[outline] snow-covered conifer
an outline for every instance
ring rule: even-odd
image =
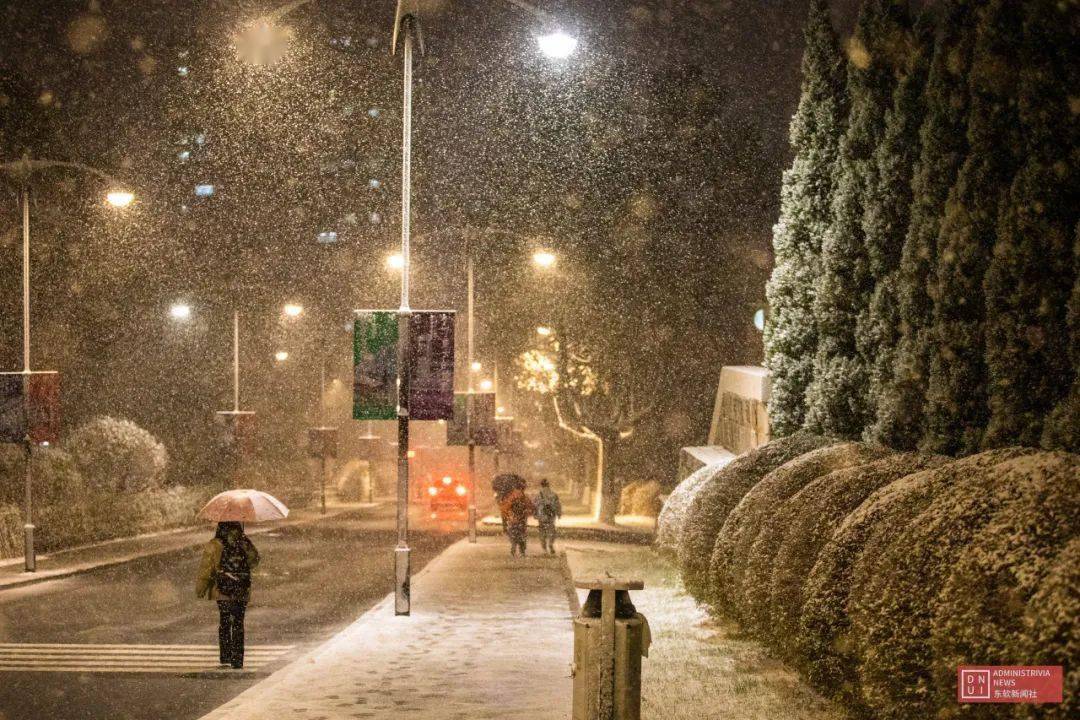
[[[847,111],[843,56],[825,0],[812,0],[805,31],[805,49],[802,66],[803,81],[799,106],[791,124],[790,139],[795,155],[792,167],[783,176],[780,218],[774,229],[775,267],[766,289],[771,313],[765,331],[766,365],[771,372],[770,429],[777,436],[785,436],[801,428],[805,417],[806,390],[812,378],[813,358],[817,345],[817,328],[813,313],[814,292],[820,264],[821,242],[829,223],[835,164]]]
[[[1019,146],[1017,114],[1015,101],[1017,54],[1021,46],[1020,4],[1001,0],[991,0],[979,8],[969,81],[971,104],[967,133],[969,152],[948,197],[938,239],[936,274],[929,288],[935,300],[929,385],[927,396],[927,425],[922,444],[925,449],[946,454],[967,454],[979,449],[988,418],[985,346],[985,306],[983,282],[995,242],[998,208],[1016,170],[1016,150]]]

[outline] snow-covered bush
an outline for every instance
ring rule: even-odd
[[[789,461],[761,479],[730,512],[716,539],[710,563],[710,595],[719,606],[725,607],[741,618],[745,617],[746,588],[753,583],[766,582],[766,578],[747,572],[752,547],[762,526],[780,504],[818,477],[838,469],[862,464],[884,456],[888,450],[859,443],[841,443],[812,451]]]
[[[1028,456],[997,467],[994,482],[1015,484],[1021,496],[997,513],[960,554],[947,577],[942,592],[934,599],[931,647],[936,678],[933,683],[939,705],[944,706],[953,699],[951,683],[956,666],[976,661],[981,664],[1014,664],[1021,657],[1019,644],[1026,630],[1043,636],[1043,624],[1054,621],[1026,611],[1067,542],[1080,537],[1080,456],[1063,453],[1048,453]],[[1056,658],[1052,664],[1074,665],[1080,662],[1080,655]],[[992,716],[984,710],[980,716]]]
[[[673,557],[678,551],[678,546],[687,510],[695,495],[705,481],[723,468],[726,463],[718,463],[700,468],[680,482],[667,498],[657,520],[656,544],[658,551]]]
[[[67,442],[78,469],[91,488],[117,492],[136,492],[159,487],[164,479],[168,461],[168,454],[165,448],[152,434],[130,421],[103,416],[92,420],[75,431]]]
[[[1018,706],[1021,716],[1030,720],[1065,720],[1080,716],[1080,621],[1080,552],[1080,538],[1074,538],[1059,554],[1027,607],[1019,656],[1026,663],[1038,665],[1064,665],[1063,703],[1056,705],[1043,704]]]
[[[768,636],[768,604],[773,573],[773,560],[783,538],[782,530],[778,523],[778,514],[789,500],[811,484],[837,470],[863,466],[867,463],[881,458],[887,451],[862,445],[850,449],[848,453],[837,451],[823,455],[818,459],[801,463],[797,472],[786,472],[775,478],[766,478],[763,482],[769,483],[758,497],[755,506],[751,506],[750,522],[754,525],[752,537],[746,536],[747,544],[738,552],[742,555],[737,559],[743,564],[741,579],[739,614],[747,626],[760,636]]]
[[[816,479],[783,504],[764,527],[755,545],[755,552],[767,536],[776,547],[769,583],[761,583],[760,591],[750,594],[751,614],[756,618],[763,633],[782,654],[789,657],[794,653],[804,597],[804,586],[821,550],[829,541],[847,516],[856,509],[875,491],[909,474],[942,464],[947,460],[943,457],[903,453],[869,463],[835,471]]]
[[[34,449],[31,467],[32,488],[36,505],[68,501],[78,497],[85,491],[85,484],[70,454],[57,447],[39,447]],[[25,483],[24,449],[20,446],[0,445],[0,503],[23,504]]]
[[[709,599],[708,584],[709,566],[717,536],[729,513],[761,478],[792,459],[827,444],[828,440],[819,436],[799,432],[752,450],[736,458],[702,485],[689,505],[678,548],[678,559],[683,581],[688,591],[700,599]]]
[[[628,501],[626,514],[638,516],[656,517],[661,507],[660,496],[662,488],[659,482],[654,480],[635,483],[635,489]]]
[[[840,697],[850,706],[857,706],[859,698],[857,679],[859,640],[854,634],[848,614],[849,602],[856,588],[863,587],[879,570],[879,558],[883,547],[944,490],[969,472],[1017,457],[1032,450],[1005,449],[986,452],[904,477],[879,489],[845,519],[819,554],[804,587],[804,600],[797,639],[798,657],[811,683],[828,694]]]
[[[1043,485],[1077,469],[1074,463],[1063,463],[1054,456],[1042,455],[1016,458],[990,467],[968,468],[938,494],[926,508],[890,538],[886,548],[863,583],[856,586],[848,608],[854,631],[861,641],[859,680],[863,700],[877,719],[892,720],[934,716],[941,696],[934,685],[932,648],[930,638],[936,599],[958,558],[975,536],[1000,512],[1012,512],[1018,500],[1028,494],[1039,494]]]
[[[0,504],[0,558],[4,558],[14,556],[22,550],[23,526],[23,519],[20,509],[14,505],[6,504]]]

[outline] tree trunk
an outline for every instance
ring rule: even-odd
[[[612,461],[613,455],[619,440],[619,432],[599,432],[599,436],[602,453],[602,466],[599,475],[599,508],[598,519],[600,523],[614,524],[615,516],[618,510],[621,498],[621,483],[615,476]]]

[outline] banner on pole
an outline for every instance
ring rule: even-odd
[[[354,385],[353,418],[359,420],[392,420],[397,418],[397,360],[398,320],[396,311],[358,311],[354,325]]]
[[[472,430],[474,444],[478,446],[493,446],[497,444],[498,437],[495,415],[495,393],[472,393]],[[469,425],[467,421],[469,393],[456,393],[454,399],[455,415],[447,427],[447,445],[468,445]]]
[[[218,438],[219,446],[238,457],[246,457],[252,455],[255,449],[256,427],[256,414],[252,411],[218,411],[214,416],[219,429]]]
[[[5,373],[0,376],[0,442],[7,443],[23,443],[26,435],[26,417],[24,405],[24,381],[21,373]]]
[[[308,429],[308,454],[310,457],[328,459],[337,457],[338,437],[338,429],[335,427],[319,427]]]
[[[451,420],[454,416],[454,369],[455,347],[454,337],[455,315],[454,311],[416,311],[410,316],[409,329],[409,339],[411,352],[410,401],[409,414],[411,420]]]
[[[60,437],[60,373],[53,371],[36,371],[28,373],[0,373],[0,442],[23,443],[28,435],[31,442],[36,444],[57,443]]]

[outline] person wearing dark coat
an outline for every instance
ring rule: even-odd
[[[244,532],[242,524],[238,522],[219,522],[214,537],[205,546],[196,586],[196,597],[217,601],[219,612],[219,657],[221,665],[239,669],[243,667],[244,655],[244,617],[251,594],[251,576],[260,559],[258,551]]]
[[[523,558],[526,552],[527,524],[529,518],[535,514],[535,508],[532,502],[525,492],[524,482],[522,481],[503,497],[499,504],[503,522],[504,529],[510,539],[512,556],[516,556],[519,550]]]
[[[539,526],[539,533],[542,547],[545,552],[551,555],[555,554],[554,544],[556,537],[556,521],[562,514],[562,509],[559,497],[551,487],[547,478],[543,478],[540,483],[540,489],[534,501],[535,513]]]

